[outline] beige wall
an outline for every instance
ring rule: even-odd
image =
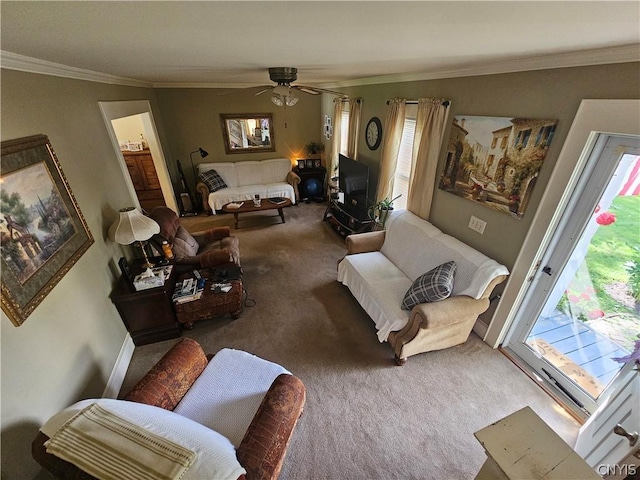
[[[301,94],[298,105],[286,109],[273,107],[267,94],[257,97],[245,93],[220,97],[213,89],[160,89],[155,91],[108,85],[2,70],[2,141],[40,133],[48,135],[96,242],[21,327],[15,328],[3,314],[1,322],[2,396],[2,478],[11,479],[33,478],[38,470],[30,455],[30,443],[38,428],[49,416],[75,400],[101,394],[127,333],[108,296],[117,273],[116,261],[126,250],[106,240],[106,230],[115,218],[117,209],[132,203],[96,102],[149,99],[170,171],[175,176],[175,159],[189,166],[189,153],[201,146],[211,154],[205,161],[231,161],[277,157],[304,158],[303,145],[323,138],[321,129],[323,114],[333,115],[332,98],[321,99]],[[520,221],[436,189],[432,220],[439,227],[511,267],[523,241],[581,99],[586,98],[640,98],[639,64],[614,65],[346,88],[350,95],[363,97],[359,159],[370,166],[376,180],[380,150],[368,151],[362,133],[371,115],[384,119],[387,100],[393,97],[440,97],[452,100],[451,115],[457,114],[559,118],[559,125],[527,214]],[[221,136],[220,113],[253,113],[274,112],[276,153],[225,155]],[[465,227],[472,213],[488,222],[483,237]]]
[[[208,89],[158,89],[156,92],[171,149],[168,153],[170,171],[176,172],[175,159],[180,160],[189,185],[193,185],[189,153],[201,147],[210,154],[203,160],[198,153],[193,155],[194,165],[206,162],[235,162],[245,160],[260,160],[285,156],[293,161],[298,158],[305,158],[304,145],[312,141],[319,143],[322,135],[320,117],[321,97],[300,93],[297,105],[284,109],[273,104],[268,93],[256,96],[250,91],[219,95],[230,90]],[[273,114],[274,127],[272,133],[276,148],[275,152],[260,153],[226,154],[222,136],[221,113],[269,113]]]
[[[377,116],[384,122],[387,100],[398,97],[416,100],[423,97],[439,98],[451,100],[450,119],[455,115],[469,115],[559,119],[558,127],[533,193],[533,197],[523,218],[519,220],[440,190],[435,190],[432,209],[431,220],[438,227],[510,267],[514,263],[531,222],[581,100],[587,98],[595,99],[640,98],[640,63],[547,70],[507,74],[353,87],[345,89],[350,96],[363,98],[359,156],[360,161],[370,166],[374,185],[377,180],[381,148],[373,152],[367,148],[364,137],[364,130],[371,116]],[[483,236],[467,227],[471,214],[488,222]],[[330,99],[323,99],[322,114],[333,115],[333,105]],[[441,152],[438,168],[438,179],[443,168],[444,152]],[[445,134],[445,144],[450,130],[450,121]],[[326,144],[326,151],[330,151],[330,145]]]
[[[121,144],[125,142],[141,142],[140,134],[144,134],[145,130],[141,115],[134,115],[112,121],[112,125],[119,143]]]
[[[3,313],[1,318],[2,394],[1,408],[2,440],[2,479],[32,479],[40,468],[31,458],[30,444],[41,424],[60,409],[81,398],[101,396],[127,333],[117,312],[109,298],[113,282],[117,275],[117,261],[129,247],[121,247],[106,239],[107,228],[115,220],[117,209],[132,204],[98,105],[98,101],[137,99],[151,99],[153,108],[153,92],[149,90],[115,86],[2,70],[1,95],[2,141],[41,133],[48,135],[62,168],[95,240],[93,245],[20,327],[15,327]]]
[[[640,99],[640,63],[625,64],[582,67],[493,75],[352,87],[344,89],[351,97],[362,97],[363,101],[358,160],[368,165],[372,176],[371,184],[375,186],[377,182],[381,149],[370,151],[365,143],[364,130],[371,116],[378,116],[384,122],[387,101],[395,96],[412,100],[425,97],[451,100],[450,120],[456,115],[468,115],[543,118],[556,118],[560,121],[533,193],[531,201],[523,218],[519,220],[435,188],[430,221],[441,229],[504,264],[511,270],[519,253],[574,117],[582,99]],[[488,222],[484,234],[480,235],[467,227],[471,214]],[[333,116],[333,104],[330,98],[324,98],[322,105],[322,114]],[[489,310],[480,317],[485,324],[491,323],[497,303],[493,303]],[[441,151],[437,173],[438,180],[443,167],[445,152]],[[504,291],[506,283],[502,283],[495,292]],[[325,142],[325,151],[331,151],[330,142]],[[451,128],[449,123],[445,136],[445,144]],[[497,318],[493,321],[505,321]]]

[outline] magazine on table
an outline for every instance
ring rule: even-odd
[[[280,205],[287,202],[285,201],[288,199],[281,197],[276,197],[272,198],[269,198],[270,202],[277,205]]]
[[[238,209],[244,205],[244,202],[236,203],[237,202],[233,202],[228,204],[225,206],[229,209]]]
[[[193,278],[189,278],[182,281],[177,282],[172,299],[175,304],[180,304],[190,302],[201,298],[203,293],[204,287],[198,288],[198,282]]]

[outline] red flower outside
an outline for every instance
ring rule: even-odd
[[[606,226],[612,224],[616,221],[616,215],[610,212],[606,212],[599,214],[596,218],[596,222],[600,225],[602,226]]]
[[[595,310],[588,312],[587,317],[591,320],[592,320],[603,317],[605,316],[605,312],[604,312],[601,310]]]

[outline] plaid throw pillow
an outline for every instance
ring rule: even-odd
[[[220,175],[214,170],[209,170],[199,174],[200,180],[206,185],[210,192],[213,192],[228,187]]]
[[[417,278],[404,296],[402,303],[402,309],[410,310],[416,305],[422,303],[439,301],[445,299],[451,295],[453,289],[454,279],[454,275],[457,267],[455,261],[449,261],[433,269]]]

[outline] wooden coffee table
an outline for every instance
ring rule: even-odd
[[[291,206],[292,204],[291,200],[287,199],[282,203],[277,204],[272,202],[269,198],[264,198],[261,202],[261,206],[255,207],[252,200],[246,200],[240,208],[232,209],[234,208],[229,208],[229,204],[225,204],[222,208],[222,211],[234,214],[235,228],[238,229],[239,217],[239,213],[244,213],[278,209],[277,210],[282,221],[282,223],[285,223],[285,219],[283,209],[285,207]],[[241,202],[233,202],[237,204]]]

